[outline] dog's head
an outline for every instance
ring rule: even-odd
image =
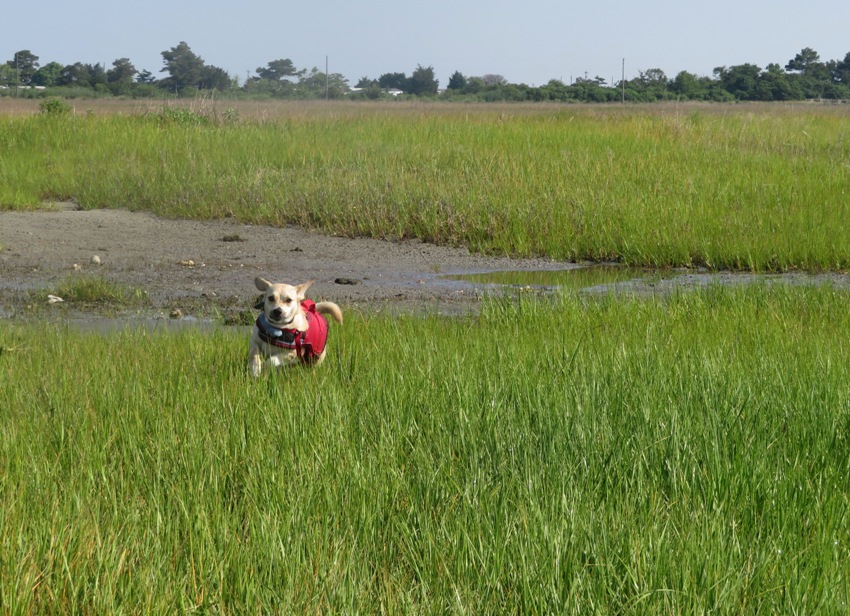
[[[263,293],[256,307],[263,311],[268,322],[273,326],[284,329],[294,329],[302,331],[307,330],[307,321],[301,309],[301,303],[305,298],[305,293],[314,281],[312,280],[296,286],[272,283],[258,276],[255,280],[256,287]]]

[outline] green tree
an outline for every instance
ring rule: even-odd
[[[486,85],[482,77],[475,76],[467,78],[465,86],[463,90],[463,94],[477,94],[484,90]]]
[[[803,98],[803,93],[788,77],[779,64],[773,63],[767,66],[765,70],[759,76],[755,91],[755,98],[759,100],[770,101],[793,100]]]
[[[631,81],[629,85],[638,93],[640,100],[647,101],[651,101],[663,99],[667,97],[668,86],[669,82],[663,70],[656,68],[652,68],[645,71],[640,71],[638,78]]]
[[[405,91],[408,93],[419,96],[437,95],[439,83],[436,79],[433,67],[423,67],[419,64],[408,81]]]
[[[355,85],[355,87],[363,89],[373,87],[379,87],[377,80],[371,79],[365,76],[361,77]]]
[[[803,49],[791,60],[786,64],[785,69],[794,73],[791,77],[791,82],[801,90],[804,98],[833,98],[833,83],[832,72],[826,64],[820,61],[819,53],[808,47]]]
[[[206,89],[224,91],[230,90],[234,85],[234,81],[225,70],[215,66],[207,65],[203,67],[200,81],[198,87],[202,89]]]
[[[456,70],[451,76],[446,89],[451,90],[462,91],[466,87],[467,79],[463,74]]]
[[[24,85],[30,85],[32,79],[39,67],[38,58],[28,50],[22,50],[15,53],[12,59],[7,62],[8,66],[15,70],[17,78],[19,84]]]
[[[689,100],[700,100],[705,98],[707,91],[706,83],[694,74],[682,70],[669,84],[670,91],[676,95]]]
[[[0,64],[0,85],[13,86],[17,84],[17,74],[15,69],[7,64],[8,63]]]
[[[568,100],[572,97],[572,93],[569,87],[561,80],[555,79],[551,79],[547,84],[539,89],[541,93],[543,100],[562,101]]]
[[[503,76],[499,74],[486,74],[482,76],[485,86],[490,87],[508,85],[507,79]]]
[[[57,85],[64,86],[68,86],[81,85],[87,88],[88,84],[88,70],[82,63],[78,62],[71,65],[64,66],[60,74]]]
[[[111,85],[129,86],[133,82],[133,78],[137,72],[134,66],[128,58],[121,58],[113,61],[112,68],[107,71],[107,82]]]
[[[405,90],[406,88],[408,79],[405,73],[386,73],[381,75],[378,79],[379,86],[384,89],[394,89]]]
[[[295,94],[294,81],[289,78],[301,78],[306,74],[306,70],[297,70],[290,59],[279,59],[270,62],[264,67],[258,67],[256,71],[258,76],[247,81],[244,89],[248,92],[266,94],[279,98],[291,97]]]
[[[202,79],[205,65],[203,59],[194,53],[186,42],[180,42],[177,46],[165,51],[161,52],[165,66],[160,71],[167,72],[170,76],[160,81],[161,86],[178,93],[189,87],[199,87]]]
[[[89,70],[89,83],[91,87],[96,87],[99,85],[105,86],[108,82],[107,73],[103,64],[98,63],[93,65],[87,65]]]
[[[621,92],[612,88],[604,86],[605,80],[597,75],[594,79],[579,78],[570,86],[571,98],[582,101],[591,102],[610,102],[615,101],[621,96]],[[638,95],[634,93],[633,97]]]
[[[106,72],[100,64],[94,65],[77,62],[72,65],[68,65],[63,68],[57,81],[57,85],[64,86],[95,87],[99,84],[107,84]]]
[[[63,66],[57,62],[51,62],[39,68],[33,76],[31,81],[33,86],[34,85],[49,87],[57,85],[61,77]]]
[[[349,90],[347,80],[340,73],[327,74],[314,67],[309,73],[305,75],[299,80],[297,90],[298,96],[302,98],[325,98],[338,99],[345,95]]]
[[[296,89],[296,85],[287,80],[277,81],[259,78],[257,75],[248,79],[243,86],[243,90],[251,95],[268,96],[276,98],[291,98],[295,96]]]
[[[831,71],[833,80],[838,83],[850,86],[850,51],[845,56],[843,60],[834,62]]]
[[[795,57],[786,64],[785,69],[789,71],[795,71],[805,73],[811,67],[819,62],[819,54],[814,50],[812,48],[806,47],[799,52]]]
[[[385,93],[379,85],[377,80],[364,76],[359,79],[355,86],[358,91],[351,94],[349,98],[356,99],[376,100],[384,97]]]
[[[269,62],[265,67],[258,67],[256,71],[260,79],[278,82],[293,77],[300,77],[305,74],[305,70],[298,71],[290,59],[280,59]]]
[[[152,84],[156,82],[156,78],[154,76],[149,70],[143,69],[136,74],[135,80],[137,84]]]
[[[507,101],[519,102],[527,100],[528,96],[525,89],[527,86],[507,83],[497,83],[486,88],[479,96],[486,102]]]
[[[758,100],[757,87],[758,81],[761,70],[757,65],[748,63],[746,64],[733,66],[727,69],[726,67],[719,67],[714,70],[715,74],[719,79],[724,89],[738,100]]]

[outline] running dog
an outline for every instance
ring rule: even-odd
[[[269,369],[303,364],[317,366],[325,359],[328,332],[328,322],[324,315],[330,315],[337,323],[342,323],[342,311],[336,303],[326,301],[315,303],[304,295],[314,280],[295,286],[287,284],[272,283],[258,276],[254,285],[263,293],[254,307],[261,310],[253,328],[250,340],[248,363],[251,376],[260,376],[264,363]]]

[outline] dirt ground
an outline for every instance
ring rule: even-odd
[[[67,319],[105,323],[105,317],[161,318],[191,322],[199,319],[246,324],[256,317],[251,308],[257,295],[253,282],[258,275],[276,282],[300,283],[311,279],[315,281],[308,294],[313,300],[329,300],[365,311],[411,312],[468,313],[478,309],[482,295],[503,292],[505,288],[444,279],[446,275],[487,272],[556,270],[580,266],[543,259],[513,259],[472,254],[464,248],[441,247],[417,241],[394,242],[326,236],[295,227],[283,228],[244,225],[233,220],[207,221],[166,220],[146,213],[117,210],[79,210],[73,203],[61,203],[33,212],[0,212],[0,318],[19,320]],[[759,282],[829,286],[850,291],[850,276],[846,272],[762,274],[681,270],[658,277],[643,277],[581,289],[585,293],[668,294],[683,288],[696,288],[714,284],[735,285]],[[146,292],[146,299],[136,305],[48,303],[48,295],[57,295],[62,284],[86,274]]]
[[[89,274],[146,291],[149,301],[143,306],[124,308],[142,316],[185,315],[234,317],[249,308],[257,294],[252,280],[258,275],[277,282],[299,283],[314,278],[309,296],[375,310],[413,311],[423,309],[452,313],[473,310],[483,291],[470,284],[442,280],[445,274],[522,269],[536,270],[559,266],[547,260],[516,260],[470,254],[467,250],[432,245],[416,241],[393,242],[325,236],[298,228],[277,228],[245,225],[232,220],[208,221],[167,220],[145,213],[122,210],[81,210],[66,202],[36,212],[0,212],[0,317],[24,319],[35,305],[47,304],[47,297],[71,277]],[[97,313],[98,307],[57,304],[48,309],[57,315],[68,314],[68,310]]]

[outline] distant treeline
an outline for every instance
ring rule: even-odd
[[[319,99],[367,99],[425,97],[484,102],[507,101],[650,102],[667,100],[728,101],[778,101],[824,99],[850,99],[850,52],[841,60],[822,61],[814,49],[804,48],[785,64],[773,63],[764,68],[750,63],[714,69],[712,76],[700,76],[683,70],[671,79],[659,68],[641,70],[637,78],[609,82],[603,77],[581,77],[568,84],[556,78],[541,86],[510,83],[500,75],[466,76],[457,71],[452,74],[446,87],[441,89],[432,67],[417,66],[410,76],[403,73],[386,73],[375,79],[362,76],[353,87],[342,74],[312,69],[297,69],[290,59],[273,60],[242,81],[220,68],[206,63],[183,41],[162,53],[164,77],[158,79],[148,70],[138,70],[128,58],[116,59],[108,69],[103,65],[78,62],[68,66],[53,61],[41,66],[38,57],[28,50],[17,51],[11,59],[0,65],[0,96],[38,97],[55,96],[73,97],[118,96],[139,98],[192,97],[204,92],[216,92],[239,98]]]

